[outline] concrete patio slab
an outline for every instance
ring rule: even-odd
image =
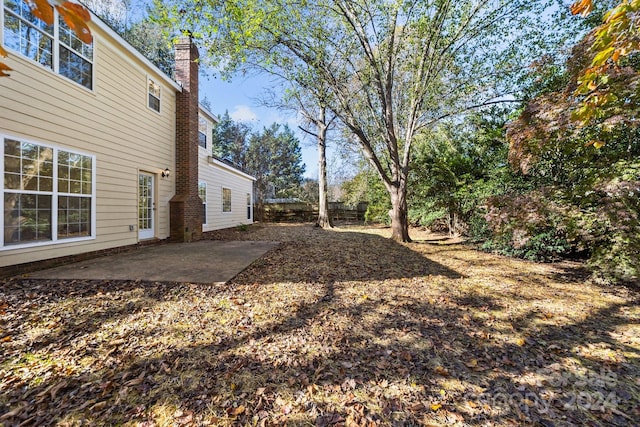
[[[190,243],[172,243],[155,246],[150,246],[123,253],[88,260],[50,269],[29,273],[28,277],[41,279],[128,280],[162,281],[200,283],[224,283],[230,280],[273,247],[277,246],[279,242],[249,241],[222,241],[209,240]]]

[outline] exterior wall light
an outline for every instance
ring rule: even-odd
[[[171,169],[167,168],[161,172],[161,176],[164,178],[168,178],[170,175],[170,170]]]

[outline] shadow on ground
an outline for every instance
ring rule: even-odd
[[[3,362],[0,371],[0,421],[8,425],[114,425],[404,425],[631,425],[638,419],[640,362],[638,294],[619,292],[614,295],[576,281],[553,281],[557,271],[531,263],[508,262],[459,247],[452,253],[430,252],[426,245],[401,245],[375,235],[351,232],[296,231],[296,238],[289,238],[225,286],[151,282],[45,281],[14,280],[3,283],[0,293]],[[493,275],[485,265],[494,262]]]

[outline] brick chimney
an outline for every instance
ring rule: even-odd
[[[199,54],[190,37],[184,37],[179,40],[175,46],[175,78],[182,86],[182,92],[176,94],[176,127],[175,150],[176,166],[175,175],[176,191],[175,195],[170,201],[170,240],[178,242],[188,242],[200,240],[202,236],[202,202],[198,194],[198,77],[199,67],[198,62]]]

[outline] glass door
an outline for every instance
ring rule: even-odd
[[[138,193],[139,197],[138,204],[138,231],[140,240],[147,239],[155,238],[155,231],[154,227],[155,221],[154,176],[146,173],[139,173],[139,188]]]

